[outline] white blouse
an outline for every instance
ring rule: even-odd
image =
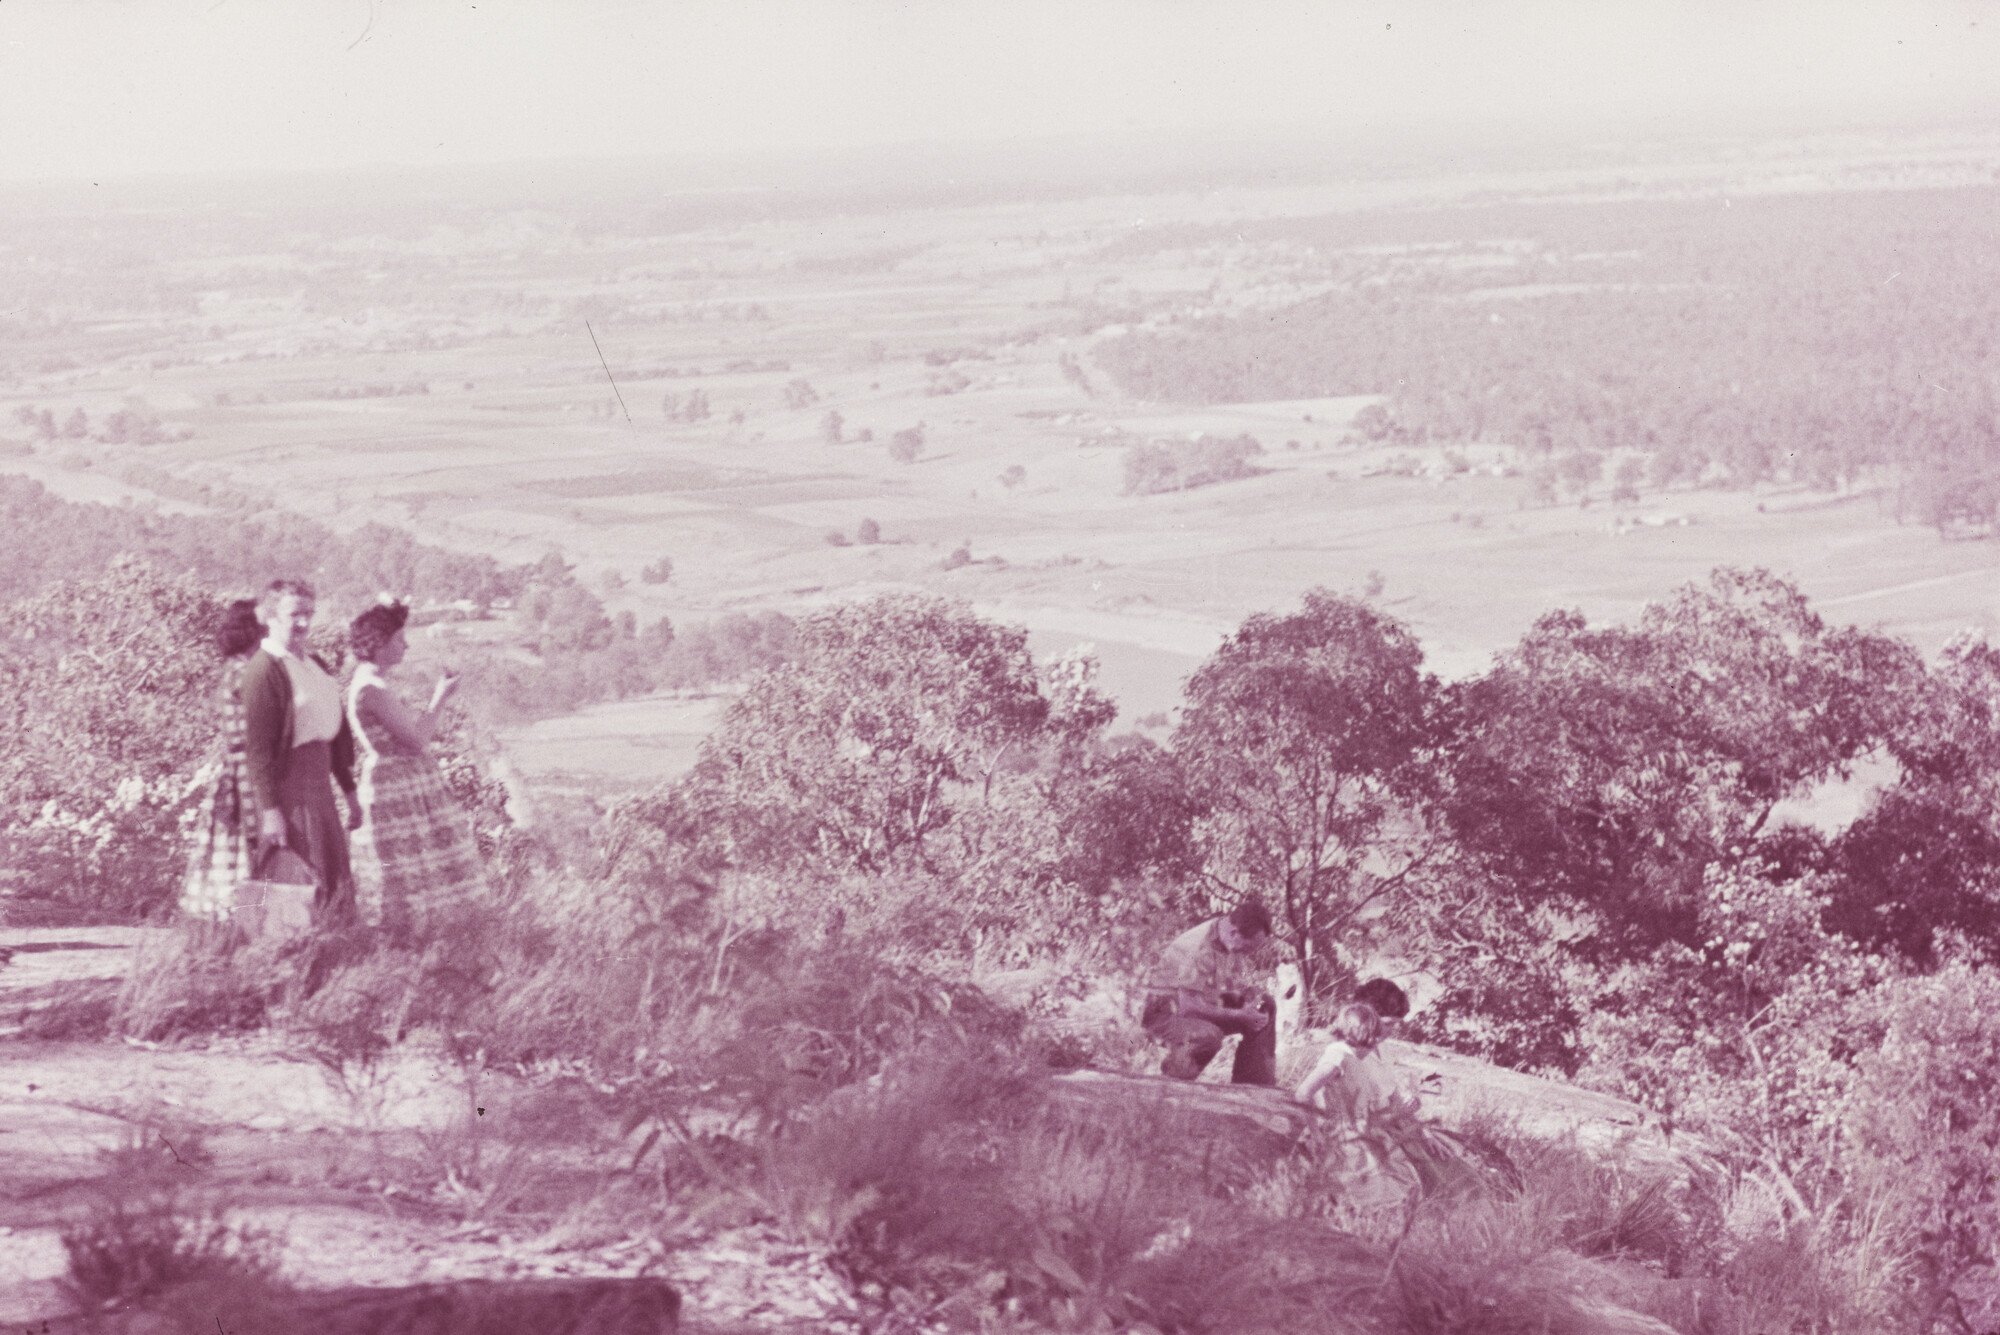
[[[342,701],[338,682],[309,658],[273,651],[284,665],[292,688],[294,713],[293,726],[293,745],[300,746],[315,742],[330,742],[338,733],[342,719]]]

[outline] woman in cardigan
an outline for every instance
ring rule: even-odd
[[[244,771],[244,729],[240,687],[245,660],[265,637],[254,598],[230,603],[216,632],[216,645],[224,661],[217,702],[221,731],[219,771],[198,812],[180,902],[181,913],[193,918],[216,921],[227,918],[234,904],[236,888],[252,876],[252,844],[257,822]]]
[[[349,719],[362,756],[361,796],[374,857],[362,857],[361,875],[371,883],[379,876],[383,926],[396,934],[427,935],[441,911],[469,898],[484,897],[487,885],[470,824],[427,749],[444,708],[459,680],[448,672],[437,681],[428,710],[416,712],[395,695],[387,678],[405,658],[407,608],[399,602],[376,605],[359,615],[350,626],[349,645],[358,662],[349,693]]]
[[[311,586],[300,581],[278,580],[267,589],[259,605],[269,631],[260,648],[243,669],[242,694],[245,717],[245,767],[259,811],[259,855],[272,846],[287,846],[310,865],[319,879],[313,907],[322,921],[339,922],[354,916],[354,890],[346,834],[360,825],[363,811],[355,795],[353,738],[344,716],[339,685],[328,666],[306,652],[306,640],[316,604]],[[343,824],[332,793],[336,783],[348,797],[349,817]]]

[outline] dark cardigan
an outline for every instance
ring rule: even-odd
[[[244,764],[260,811],[280,807],[279,790],[288,770],[293,744],[294,715],[292,687],[283,661],[261,648],[244,666],[241,683],[245,731]],[[331,745],[331,771],[341,790],[351,796],[357,787],[354,772],[355,742],[344,708],[340,728]],[[312,661],[332,675],[326,664],[315,656]]]

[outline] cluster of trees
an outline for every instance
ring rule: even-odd
[[[0,476],[0,531],[13,535],[0,566],[0,599],[12,604],[97,578],[133,557],[160,586],[204,590],[204,600],[248,595],[279,575],[310,579],[320,592],[329,643],[338,645],[340,609],[363,605],[385,591],[426,602],[470,601],[478,613],[512,599],[516,640],[508,645],[461,644],[453,656],[467,676],[467,702],[490,723],[549,716],[593,703],[665,689],[694,689],[731,682],[780,662],[789,651],[789,621],[779,613],[731,614],[678,633],[665,618],[643,629],[629,612],[614,618],[556,552],[534,565],[515,567],[419,542],[400,529],[374,523],[342,535],[295,514],[185,515],[67,502],[29,478]],[[189,621],[190,653],[210,656],[206,611]],[[645,566],[640,577],[650,584],[671,578],[672,562],[663,557]],[[184,572],[184,580],[166,580],[161,571]]]
[[[95,429],[83,407],[74,408],[58,423],[52,409],[24,405],[16,409],[14,416],[16,423],[27,428],[33,440],[50,442],[59,440],[76,441],[94,440],[101,443],[151,445],[170,438],[170,433],[154,410],[141,397],[127,397],[124,406],[107,415]],[[187,428],[177,428],[173,438],[187,439]]]
[[[784,661],[791,652],[791,620],[779,612],[731,613],[680,632],[664,616],[643,628],[629,609],[612,617],[599,597],[581,583],[560,552],[552,550],[527,571],[512,613],[515,639],[509,646],[464,645],[459,651],[472,707],[493,723],[559,715],[590,704],[668,689],[695,689],[736,681]],[[663,557],[641,572],[645,582],[662,582],[671,575],[671,562]]]
[[[1110,732],[1115,713],[1084,654],[1036,664],[1021,631],[939,598],[892,594],[801,618],[743,618],[682,636],[608,617],[554,555],[529,571],[519,616],[542,653],[533,688],[547,692],[575,665],[679,654],[754,675],[682,779],[618,809],[608,827],[609,874],[665,894],[723,873],[758,886],[790,925],[998,962],[1109,935],[1134,918],[1175,923],[1254,897],[1270,906],[1316,1006],[1342,996],[1358,968],[1383,949],[1416,961],[1444,986],[1420,1020],[1429,1036],[1503,1063],[1556,1071],[1646,1100],[1773,1182],[1792,1221],[1900,1255],[1916,1300],[1940,1311],[1999,1244],[2000,1101],[1987,1077],[2000,1031],[2000,650],[1965,637],[1931,663],[1896,638],[1825,624],[1795,588],[1765,573],[1724,570],[1651,606],[1634,625],[1592,625],[1573,612],[1547,614],[1478,678],[1442,684],[1409,631],[1368,599],[1311,591],[1296,611],[1249,617],[1193,676],[1168,744]],[[191,775],[214,737],[203,708],[215,667],[200,632],[219,609],[202,587],[129,559],[16,604],[0,654],[0,830],[12,879],[60,874],[136,911],[170,893]],[[1869,761],[1894,774],[1861,818],[1827,831],[1783,819],[1782,805]]]
[[[1246,432],[1230,439],[1204,436],[1191,440],[1164,439],[1128,446],[1123,454],[1123,490],[1126,495],[1143,495],[1187,489],[1250,476],[1257,471],[1250,461],[1264,452],[1262,444]]]
[[[415,540],[401,530],[373,523],[345,536],[296,514],[190,515],[68,502],[31,479],[0,475],[0,530],[5,559],[0,561],[0,601],[10,602],[34,594],[55,582],[102,573],[119,553],[133,554],[164,570],[188,572],[205,589],[248,593],[280,575],[313,580],[324,598],[370,599],[383,590],[447,600],[468,599],[481,606],[518,593],[526,579],[526,568],[507,569],[488,557],[453,552]]]
[[[806,916],[892,915],[894,938],[991,956],[1101,933],[1132,912],[1186,919],[1253,896],[1270,905],[1316,1005],[1343,995],[1359,966],[1381,948],[1420,962],[1445,988],[1421,1019],[1427,1036],[1507,1064],[1556,1072],[1642,1099],[1781,1181],[1793,1220],[1826,1230],[1885,1227],[1883,1209],[1936,1270],[1909,1282],[1941,1304],[2000,1239],[1992,1165],[2000,1148],[2000,1103],[1982,1074],[1997,1033],[1987,999],[2000,995],[2000,651],[1963,639],[1932,664],[1895,638],[1826,625],[1795,588],[1763,572],[1724,571],[1649,608],[1636,625],[1592,626],[1572,612],[1546,615],[1482,677],[1447,685],[1428,675],[1410,632],[1366,600],[1314,591],[1296,613],[1252,616],[1188,682],[1186,707],[1168,746],[1107,733],[1113,714],[1082,658],[1036,667],[1022,633],[944,601],[898,595],[811,615],[797,627],[797,654],[734,702],[691,773],[624,813],[687,862],[812,888]],[[1896,775],[1861,819],[1831,832],[1780,818],[1780,804],[1884,758]]]
[[[711,414],[709,398],[705,390],[697,388],[683,396],[672,393],[664,394],[662,401],[662,412],[669,421],[693,424],[706,420]]]
[[[1436,247],[1436,263],[1408,266],[1387,281],[1341,280],[1323,295],[1275,312],[1212,316],[1105,340],[1092,355],[1126,392],[1163,401],[1217,402],[1386,392],[1390,427],[1404,440],[1504,442],[1534,456],[1642,452],[1656,484],[1720,477],[1742,484],[1776,477],[1831,487],[1887,465],[1910,479],[1920,516],[1934,522],[1990,522],[2000,498],[2000,257],[1990,219],[2000,215],[2000,192],[1989,186],[1946,190],[1586,204],[1524,204],[1434,212],[1249,224],[1252,241],[1283,236],[1333,258],[1383,238]],[[1491,266],[1452,268],[1447,262],[1493,235],[1529,239],[1502,279]],[[1480,296],[1503,281],[1512,292]]]
[[[936,368],[948,367],[959,361],[990,361],[994,358],[992,352],[973,346],[957,346],[928,349],[921,358],[924,365]]]
[[[1095,397],[1095,390],[1084,367],[1074,353],[1066,351],[1058,355],[1058,367],[1065,381],[1089,397]]]
[[[332,400],[343,400],[427,395],[431,392],[428,382],[420,381],[397,382],[378,382],[361,385],[334,386],[326,391],[321,397]]]
[[[879,522],[871,518],[864,517],[857,526],[852,541],[842,529],[832,529],[827,532],[826,541],[830,546],[843,547],[857,543],[864,546],[879,544],[882,540]]]
[[[900,929],[914,945],[967,947],[982,937],[997,956],[1031,949],[1091,921],[1091,904],[1156,873],[1176,882],[1190,866],[1182,799],[1159,747],[1136,738],[1106,739],[1115,708],[1095,687],[1095,663],[1081,655],[1038,667],[1027,652],[1025,631],[986,621],[958,603],[916,595],[891,595],[806,616],[795,625],[790,660],[756,678],[727,711],[690,774],[619,813],[690,865],[729,866],[799,888],[844,882],[859,898],[830,894],[805,916],[908,914]]]
[[[995,805],[1043,803],[1051,830],[1108,819],[1065,803],[1110,800],[1098,781],[1144,771],[1145,803],[1117,805],[1125,830],[1089,841],[1090,868],[1043,874],[1096,888],[1168,868],[1213,902],[1269,899],[1315,991],[1326,994],[1373,936],[1436,931],[1440,949],[1476,920],[1478,948],[1560,918],[1557,953],[1570,962],[1623,966],[1667,950],[1710,951],[1717,878],[1813,883],[1826,931],[1921,970],[1958,955],[2000,964],[2000,652],[1967,640],[1933,666],[1898,639],[1825,625],[1795,588],[1765,573],[1726,570],[1651,607],[1637,626],[1592,627],[1574,613],[1550,613],[1482,677],[1446,686],[1427,675],[1410,632],[1366,600],[1313,591],[1296,614],[1252,616],[1192,678],[1171,747],[1104,735],[1112,712],[1077,663],[1038,673],[1019,630],[991,624],[956,603],[900,595],[815,614],[797,624],[792,657],[736,700],[677,799],[694,804],[727,860],[750,864],[825,861],[843,870],[979,862],[984,841],[1036,823],[984,814]],[[1507,973],[1520,1028],[1487,1043],[1492,1054],[1519,1064],[1574,1068],[1577,1016],[1539,1005],[1563,971],[1530,967],[1531,954],[1451,968],[1439,1024],[1459,1013],[1499,1014],[1471,980]],[[1867,815],[1834,836],[1772,818],[1780,803],[1880,756],[1894,759],[1899,777]],[[1036,835],[1038,866],[1067,844]]]
[[[643,630],[629,612],[615,619],[556,552],[534,565],[504,568],[489,557],[454,552],[416,541],[402,530],[374,523],[343,535],[294,514],[185,515],[67,502],[31,479],[0,476],[0,530],[13,535],[0,566],[0,599],[11,603],[107,571],[126,554],[156,571],[177,571],[213,597],[246,596],[280,575],[312,580],[330,619],[338,609],[366,603],[385,591],[427,602],[471,601],[477,613],[512,599],[519,640],[514,646],[463,645],[457,655],[468,675],[468,698],[494,722],[566,712],[587,704],[665,689],[692,689],[737,680],[782,658],[789,624],[780,614],[731,614],[679,634],[664,619]],[[662,557],[643,568],[644,582],[666,582],[673,563]],[[194,644],[207,654],[206,630],[196,630]],[[535,656],[522,662],[519,647]]]

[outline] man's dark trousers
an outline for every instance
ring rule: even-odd
[[[1170,999],[1162,997],[1149,1004],[1143,1021],[1146,1031],[1166,1044],[1169,1050],[1161,1069],[1166,1075],[1185,1080],[1195,1080],[1220,1050],[1227,1034],[1243,1035],[1233,1061],[1232,1082],[1266,1086],[1276,1085],[1276,1016],[1274,999],[1263,994],[1256,1008],[1265,1016],[1265,1025],[1251,1033],[1245,1020],[1230,1020],[1221,1023],[1175,1013]],[[1235,1004],[1236,999],[1225,995],[1224,1004]]]

